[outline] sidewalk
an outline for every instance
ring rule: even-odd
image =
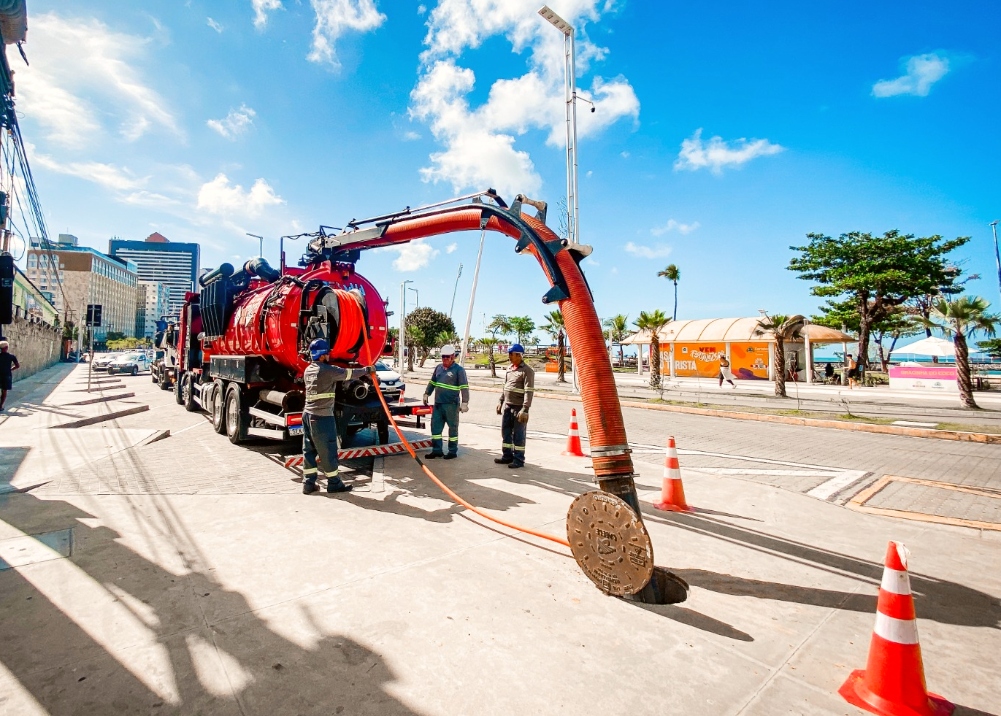
[[[677,606],[641,606],[605,596],[593,587],[564,550],[480,521],[446,499],[409,458],[393,458],[345,470],[359,489],[344,497],[302,496],[296,477],[273,458],[283,447],[269,442],[234,447],[199,414],[187,413],[145,376],[123,381],[148,410],[94,426],[53,430],[50,415],[91,413],[93,406],[76,406],[81,375],[73,372],[41,404],[47,410],[13,416],[0,426],[0,443],[23,458],[3,462],[7,481],[29,490],[6,495],[0,505],[0,677],[0,711],[13,713],[178,714],[569,714],[590,713],[770,715],[778,713],[861,714],[836,693],[850,672],[865,665],[887,539],[903,540],[912,551],[911,572],[928,686],[976,715],[996,712],[1001,696],[996,668],[1001,642],[1000,544],[974,532],[859,513],[795,492],[681,464],[692,514],[660,513],[649,506],[659,493],[660,452],[636,453],[641,498],[657,561],[691,583],[690,600]],[[587,459],[562,457],[560,440],[533,438],[527,469],[514,471],[496,465],[497,427],[463,424],[460,459],[430,465],[447,484],[468,500],[509,520],[560,535],[571,498],[594,487]],[[122,440],[122,449],[94,455],[98,434]],[[170,437],[142,445],[138,431],[170,430]],[[51,440],[40,435],[94,435],[94,439]],[[730,450],[732,435],[718,434],[718,450]]]

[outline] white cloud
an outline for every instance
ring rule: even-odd
[[[428,265],[440,252],[424,240],[417,240],[404,244],[396,245],[375,249],[376,252],[394,252],[398,254],[392,265],[397,271],[404,272],[416,271]]]
[[[377,28],[386,20],[386,16],[378,11],[373,0],[310,0],[316,14],[311,53],[306,57],[309,61],[329,65],[335,68],[340,66],[335,50],[335,42],[346,31],[366,32]]]
[[[114,191],[131,191],[139,189],[147,183],[148,178],[139,178],[126,168],[104,163],[92,161],[84,162],[64,162],[56,160],[50,156],[36,153],[30,147],[31,161],[37,165],[58,173],[83,179]]]
[[[537,15],[538,0],[440,0],[429,16],[421,74],[411,96],[411,117],[426,122],[444,150],[431,154],[431,165],[420,170],[424,181],[449,181],[456,191],[474,187],[492,186],[504,194],[539,192],[541,180],[528,153],[516,148],[516,137],[539,128],[547,132],[547,144],[556,147],[566,146],[563,95],[563,40],[557,32]],[[528,48],[528,72],[519,77],[494,81],[489,90],[486,102],[472,109],[467,101],[476,80],[473,71],[457,64],[464,51],[476,48],[493,35],[505,35],[516,54]],[[594,102],[598,111],[578,114],[578,138],[593,136],[624,117],[638,118],[639,102],[631,85],[623,78],[607,80],[595,76],[590,89],[579,88],[577,94]],[[569,0],[558,7],[559,12],[578,27],[578,75],[586,72],[591,62],[603,59],[608,52],[590,42],[581,31],[585,22],[597,20],[610,4],[599,0]]]
[[[421,139],[421,135],[419,133],[412,130],[408,130],[403,133],[403,137],[402,137],[404,141],[415,141]]]
[[[207,121],[207,126],[214,130],[226,139],[234,140],[245,133],[253,123],[253,119],[256,115],[255,111],[245,105],[241,105],[239,109],[232,109],[225,118],[217,120],[211,119]]]
[[[218,33],[222,33],[224,29],[222,25],[211,17],[207,17],[207,25]]]
[[[267,207],[285,204],[284,200],[276,194],[270,185],[262,178],[257,179],[248,192],[240,185],[232,185],[225,173],[220,173],[213,180],[202,185],[198,193],[197,208],[222,216],[253,218],[259,217]]]
[[[267,23],[268,17],[268,12],[280,9],[283,7],[281,0],[251,0],[252,7],[254,11],[255,15],[253,22],[255,27],[259,29],[263,29]]]
[[[701,127],[690,138],[683,140],[678,157],[674,164],[674,168],[695,171],[708,167],[713,174],[721,174],[724,167],[738,167],[757,157],[773,155],[785,150],[784,147],[770,142],[766,139],[749,140],[742,138],[728,143],[718,136],[713,137],[706,143],[701,138]]]
[[[446,248],[446,254],[451,254],[456,251],[458,246],[457,243],[450,243]]]
[[[35,16],[32,23],[31,65],[17,70],[18,109],[40,124],[51,141],[70,148],[83,148],[93,144],[95,135],[109,119],[118,123],[118,132],[128,140],[135,140],[155,126],[181,136],[181,131],[165,100],[143,82],[137,70],[148,57],[148,39],[113,31],[97,20],[69,20],[51,12]]]
[[[630,153],[628,151],[624,151],[620,153],[620,156],[625,159],[627,159],[630,157]]]
[[[928,95],[932,85],[941,79],[949,72],[950,66],[949,59],[932,53],[909,57],[907,61],[904,75],[892,80],[881,80],[873,85],[872,91],[873,97],[882,98],[906,94],[923,97]]]
[[[686,235],[699,228],[701,224],[697,221],[687,224],[681,223],[672,218],[668,220],[666,224],[651,229],[650,233],[655,236],[660,236],[668,232],[676,231],[682,235]]]
[[[626,252],[638,257],[650,259],[657,258],[662,258],[668,256],[672,251],[672,247],[661,244],[654,246],[639,245],[629,241],[624,248]]]

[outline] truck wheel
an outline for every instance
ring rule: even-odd
[[[151,380],[154,384],[158,384],[159,382],[157,378],[156,374],[151,371]]]
[[[382,419],[377,424],[377,431],[379,443],[381,445],[385,445],[389,443],[389,425],[388,420]]]
[[[233,383],[229,388],[226,394],[225,407],[225,423],[226,433],[231,443],[238,444],[246,439],[246,431],[249,421],[249,415],[243,403],[239,387]]]
[[[179,374],[175,376],[173,388],[175,400],[178,405],[184,405],[181,388],[187,374]]]
[[[165,391],[172,390],[173,386],[171,384],[166,378],[166,376],[161,376],[158,382],[161,389]]]
[[[189,373],[184,376],[181,386],[182,403],[186,411],[191,412],[196,412],[200,409],[198,404],[194,399],[194,375]]]
[[[225,395],[226,397],[225,384],[221,381],[215,381],[212,391],[212,407],[211,411],[213,427],[216,433],[221,434],[226,434],[226,416]]]

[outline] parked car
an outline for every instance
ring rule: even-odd
[[[108,370],[110,364],[115,360],[120,357],[121,354],[115,353],[98,353],[93,356],[92,370],[97,371],[104,371]]]
[[[380,360],[375,365],[376,370],[379,381],[379,386],[387,401],[398,400],[405,389],[405,383],[401,375],[388,366],[386,363]]]
[[[146,371],[150,369],[151,360],[147,352],[144,351],[132,352],[119,356],[108,365],[108,374],[125,373],[135,375],[142,371]]]

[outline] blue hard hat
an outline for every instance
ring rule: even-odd
[[[525,350],[523,346],[519,343],[515,343],[508,349],[508,354],[515,353],[524,354]]]
[[[329,343],[324,339],[320,338],[315,340],[310,344],[309,348],[311,359],[315,361],[330,351]]]

